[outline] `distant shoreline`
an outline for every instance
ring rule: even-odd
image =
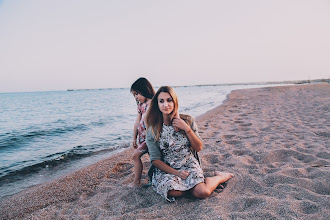
[[[330,82],[330,78],[326,78],[328,79],[323,79],[303,80],[296,80],[280,81],[276,81],[256,82],[236,83],[211,84],[202,84],[190,85],[174,86],[170,86],[174,88],[187,87],[194,87],[213,86],[228,86],[247,85],[263,85],[290,84],[302,84],[315,83]],[[127,88],[99,88],[97,89],[67,89],[67,91],[81,91],[98,90],[102,90],[121,89],[129,89]],[[156,85],[155,88],[158,88]]]
[[[330,82],[330,78],[326,78],[322,79],[302,80],[297,80],[277,81],[256,82],[231,83],[215,84],[206,84],[186,85],[179,86],[175,85],[170,85],[175,88],[178,87],[191,87],[198,86],[196,87],[203,86],[225,86],[246,85],[261,85],[282,84],[302,84],[313,83]],[[77,91],[83,91],[98,90],[102,90],[123,89],[130,89],[128,88],[123,87],[119,87],[117,88],[88,88],[74,89],[70,88],[62,90],[50,90],[30,91],[22,91],[4,92],[0,92],[0,96],[2,94],[26,93],[49,92],[65,92],[70,91],[68,92]],[[155,86],[156,89],[160,86]]]

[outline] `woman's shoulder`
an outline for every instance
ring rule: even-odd
[[[194,117],[190,115],[184,114],[180,114],[180,117],[183,119],[187,119],[194,120]]]
[[[195,121],[194,117],[186,114],[180,114],[180,118],[187,122],[189,122],[189,124],[191,124]]]

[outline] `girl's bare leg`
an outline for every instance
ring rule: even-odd
[[[132,157],[134,164],[134,181],[128,185],[131,187],[136,187],[141,186],[141,177],[143,168],[143,164],[142,163],[141,158],[144,153],[137,150],[135,150]]]
[[[215,174],[215,176],[211,177],[206,177],[204,183],[201,183],[197,185],[192,189],[192,193],[194,197],[198,198],[203,199],[211,195],[211,193],[215,190],[218,185],[225,182],[234,177],[235,176],[231,173],[227,173],[216,171]]]

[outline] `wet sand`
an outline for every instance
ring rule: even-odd
[[[0,201],[0,219],[307,219],[328,219],[330,215],[330,110],[330,84],[321,84],[286,86],[240,90],[233,91],[222,105],[196,118],[200,133],[204,143],[204,149],[199,153],[205,175],[209,177],[215,170],[235,173],[235,177],[227,182],[224,189],[217,189],[208,199],[200,200],[189,197],[179,198],[173,203],[169,203],[153,191],[151,187],[131,188],[126,186],[133,180],[133,163],[130,157],[133,151],[129,149],[57,180],[30,188]],[[150,165],[149,159],[146,154],[143,158],[144,168],[143,178],[146,179],[148,169]]]

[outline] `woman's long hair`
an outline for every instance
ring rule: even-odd
[[[167,86],[163,86],[158,89],[158,90],[152,99],[146,115],[146,120],[145,120],[147,127],[147,129],[151,128],[151,131],[154,137],[155,141],[158,141],[162,130],[163,122],[163,117],[162,113],[159,108],[158,103],[158,97],[161,92],[165,92],[169,94],[171,97],[174,103],[174,108],[172,112],[170,114],[170,120],[172,121],[175,115],[178,110],[179,105],[178,104],[178,98],[175,92],[171,87]],[[191,124],[191,117],[187,115],[179,115],[184,117],[181,118],[190,124]]]
[[[131,85],[130,92],[134,92],[133,91],[137,92],[143,96],[147,98],[152,99],[155,93],[153,86],[151,84],[146,78],[142,77],[138,79]]]

